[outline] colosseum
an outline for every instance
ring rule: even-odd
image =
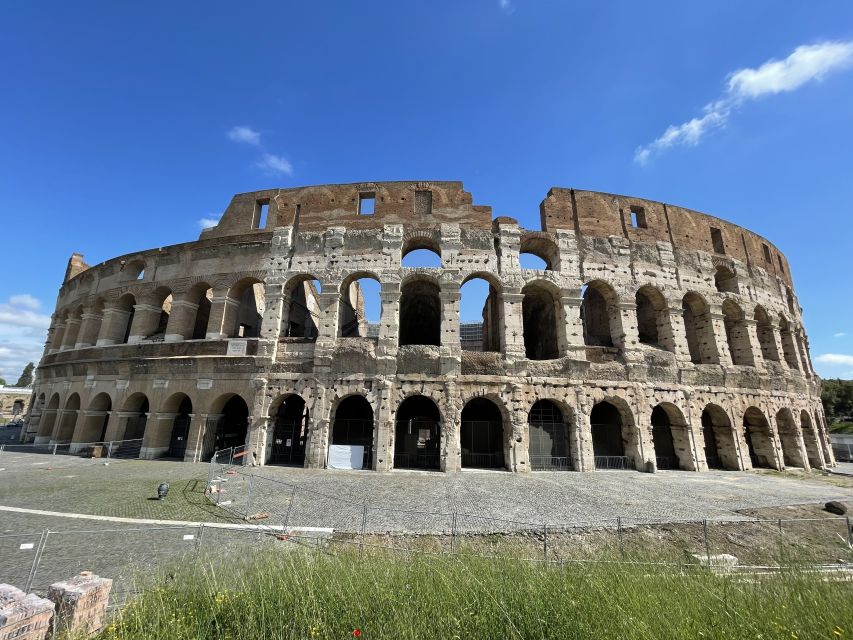
[[[552,188],[540,205],[541,230],[526,230],[510,217],[492,217],[491,207],[475,205],[461,182],[384,182],[266,190],[234,196],[218,223],[192,242],[121,255],[92,267],[72,254],[58,297],[30,411],[26,437],[38,443],[70,443],[71,452],[100,441],[141,441],[140,457],[203,461],[222,448],[244,446],[246,463],[331,468],[458,470],[480,468],[514,471],[671,470],[824,468],[835,464],[788,261],[767,239],[721,219],[661,202],[568,188]],[[462,287],[474,279],[482,282],[482,323],[460,323]],[[375,281],[379,323],[371,323],[365,313],[366,281]],[[405,257],[417,249],[435,253],[435,267],[404,266]],[[539,268],[525,268],[527,253],[539,259]]]

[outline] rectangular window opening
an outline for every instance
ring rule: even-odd
[[[784,269],[784,265],[780,254],[777,254],[777,257],[780,271],[784,274],[785,270]]]
[[[269,200],[260,200],[256,202],[255,213],[255,222],[254,229],[265,229],[269,211]]]
[[[714,252],[720,254],[725,254],[725,247],[722,235],[721,230],[717,228],[711,227],[710,229],[713,248]]]
[[[637,206],[631,206],[630,209],[631,219],[631,223],[632,227],[637,228],[647,228],[647,224],[645,211],[643,207]]]
[[[765,262],[769,263],[773,263],[772,262],[771,256],[769,248],[766,244],[762,244]]]
[[[359,200],[358,215],[373,215],[375,211],[375,193],[359,193]]]
[[[421,216],[427,216],[432,214],[432,192],[429,190],[416,190],[414,200],[415,214]]]

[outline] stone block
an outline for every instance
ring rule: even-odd
[[[47,637],[50,627],[50,622],[54,612],[54,603],[33,594],[26,594],[22,591],[8,584],[0,584],[0,640],[42,640]]]
[[[112,585],[112,579],[101,578],[89,572],[84,572],[69,580],[55,583],[49,586],[47,597],[57,608],[57,619],[56,628],[57,632],[69,632],[86,636],[92,636],[99,632],[102,627]]]

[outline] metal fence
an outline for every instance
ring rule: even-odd
[[[853,462],[853,444],[847,443],[833,442],[832,447],[836,460],[842,462]]]
[[[0,445],[0,456],[18,453],[32,453],[54,455],[72,455],[77,456],[110,459],[135,459],[139,457],[143,443],[141,439],[93,442],[85,443],[57,443],[51,444],[17,443]]]

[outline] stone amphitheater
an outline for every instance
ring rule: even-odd
[[[266,190],[234,196],[216,227],[205,230],[197,241],[137,252],[90,266],[74,253],[64,275],[23,438],[40,443],[69,443],[72,452],[97,442],[142,440],[140,457],[207,461],[215,450],[240,446],[246,463],[388,470],[408,468],[453,472],[471,467],[514,471],[672,470],[824,468],[835,464],[787,259],[767,240],[727,221],[676,206],[639,198],[553,187],[540,205],[541,230],[526,230],[510,217],[492,217],[491,208],[474,204],[460,182],[385,182]],[[482,281],[482,323],[460,324],[460,292],[472,280]],[[366,280],[376,281],[380,322],[370,324],[365,311]],[[413,251],[435,252],[436,267],[406,267],[403,260]],[[540,268],[526,268],[528,253]]]

